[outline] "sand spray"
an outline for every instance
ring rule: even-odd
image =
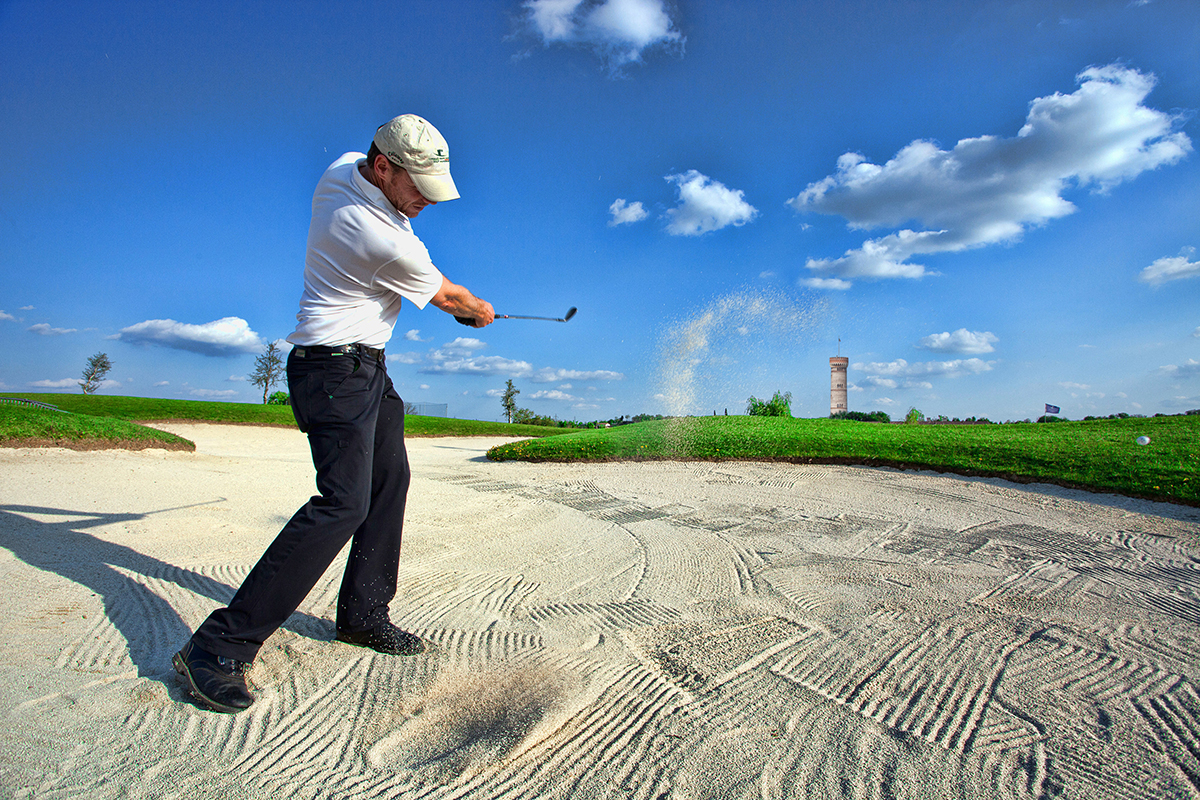
[[[404,723],[370,749],[366,759],[376,768],[417,771],[442,783],[495,766],[515,755],[524,741],[551,715],[560,709],[578,681],[572,676],[535,658],[488,665],[487,669],[442,669],[425,695],[403,710]]]
[[[668,416],[677,417],[708,413],[719,408],[728,408],[731,396],[744,404],[750,387],[756,379],[769,379],[780,382],[780,388],[795,379],[779,375],[779,361],[806,346],[832,321],[835,312],[828,298],[798,298],[779,290],[746,288],[717,297],[701,308],[673,322],[662,337],[659,348],[657,373],[660,396]],[[738,405],[731,413],[744,413],[745,405]]]

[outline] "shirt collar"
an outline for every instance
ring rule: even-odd
[[[356,187],[370,202],[392,215],[406,221],[408,217],[395,208],[379,188],[364,177],[359,168],[366,161],[365,156],[352,164],[352,179]]]

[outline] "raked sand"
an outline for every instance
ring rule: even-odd
[[[234,716],[211,714],[190,703],[169,662],[172,654],[213,607],[224,603],[282,524],[313,490],[305,438],[293,430],[176,424],[162,426],[196,441],[196,453],[0,449],[0,712],[0,796],[51,798],[663,798],[1089,798],[1200,797],[1200,511],[1042,486],[865,468],[744,463],[495,464],[483,458],[493,439],[411,439],[414,473],[394,620],[437,645],[422,657],[392,658],[332,641],[339,562],[265,647],[249,676],[259,699],[250,711]]]

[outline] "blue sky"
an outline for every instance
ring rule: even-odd
[[[364,151],[376,127],[399,113],[421,113],[445,134],[461,199],[425,210],[414,225],[439,268],[505,313],[556,317],[578,306],[569,324],[507,320],[470,330],[436,309],[405,306],[389,346],[389,371],[406,401],[447,403],[451,416],[499,420],[505,380],[513,379],[521,406],[561,419],[595,420],[636,413],[743,413],[748,397],[790,391],[796,417],[828,414],[828,357],[849,356],[850,408],[1023,420],[1056,403],[1065,415],[1178,412],[1200,406],[1200,137],[1200,6],[1192,0],[1020,2],[718,2],[714,0],[482,0],[463,2],[8,2],[0,3],[0,148],[7,158],[0,205],[0,391],[74,391],[88,356],[103,350],[115,365],[101,393],[255,402],[262,394],[246,380],[263,345],[291,333],[300,289],[312,191],[322,171],[345,151]]]

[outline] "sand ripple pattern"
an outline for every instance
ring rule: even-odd
[[[130,471],[142,483],[122,509],[88,482],[92,463],[80,457],[20,464],[30,476],[0,490],[0,571],[8,586],[9,644],[0,644],[6,730],[0,795],[25,798],[193,797],[400,798],[843,798],[1200,798],[1200,515],[1194,510],[1038,487],[864,468],[735,463],[540,465],[487,463],[472,440],[444,440],[411,449],[415,472],[393,619],[432,644],[421,657],[389,658],[332,640],[341,563],[332,566],[302,607],[266,645],[249,675],[259,701],[243,715],[214,715],[192,706],[169,666],[170,655],[213,607],[225,603],[294,504],[289,496],[248,512],[247,499],[281,492],[255,451],[206,459],[199,436],[198,455],[120,454],[109,468]],[[244,496],[215,499],[198,474],[235,475],[247,483]],[[187,531],[197,542],[185,548],[172,531]]]

